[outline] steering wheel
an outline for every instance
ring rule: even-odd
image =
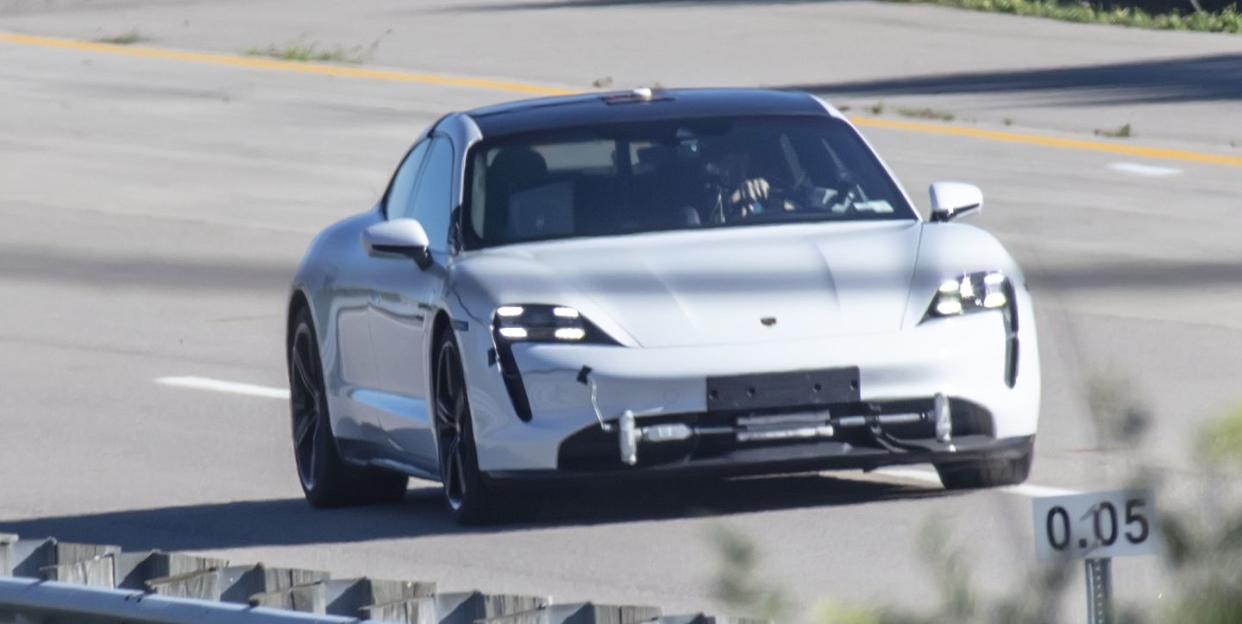
[[[800,211],[804,210],[804,203],[797,195],[794,189],[787,189],[782,186],[772,185],[765,177],[748,178],[737,188],[731,190],[724,199],[726,208],[725,221],[729,222],[750,218],[754,216],[776,212]]]

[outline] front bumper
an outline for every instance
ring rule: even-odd
[[[875,467],[890,464],[970,459],[968,455],[998,452],[1026,443],[1035,433],[1039,407],[1039,366],[1033,324],[1025,307],[1016,361],[1019,373],[1011,387],[1005,374],[1012,355],[1006,321],[1001,313],[986,313],[933,321],[908,330],[879,335],[837,337],[791,343],[744,344],[703,347],[638,348],[552,344],[518,344],[513,349],[533,418],[525,422],[518,418],[496,367],[477,365],[469,373],[480,468],[494,477],[516,478],[525,475],[627,472],[756,472]],[[752,414],[711,408],[708,403],[708,377],[858,367],[858,400],[817,407],[811,412],[831,418],[873,418],[862,427],[834,427],[831,435],[779,440],[739,441],[739,418],[809,413],[804,405]],[[600,417],[614,427],[628,410],[640,429],[668,422],[704,429],[715,427],[718,433],[643,445],[636,465],[626,465],[618,449],[618,431],[603,432],[592,404],[590,387],[578,380],[584,366],[590,368]],[[929,414],[932,398],[939,394],[949,398],[956,434],[949,445],[936,440],[933,418],[885,426],[874,418],[889,414]],[[876,439],[875,424],[883,435],[893,439]]]
[[[610,480],[662,478],[723,477],[775,474],[790,474],[831,470],[870,470],[886,466],[948,462],[966,462],[982,459],[1019,459],[1031,454],[1035,436],[1021,436],[999,440],[986,436],[967,436],[954,440],[956,450],[890,452],[885,449],[828,441],[771,447],[749,448],[711,458],[688,461],[661,461],[635,467],[623,466],[615,461],[615,448],[610,447],[612,466],[600,465],[584,470],[578,467],[549,470],[505,470],[488,472],[488,478],[499,481],[547,482],[603,479]],[[601,459],[609,456],[601,453]]]

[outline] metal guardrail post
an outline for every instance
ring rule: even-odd
[[[1088,624],[1112,624],[1112,611],[1111,558],[1087,558],[1085,562],[1088,614]]]

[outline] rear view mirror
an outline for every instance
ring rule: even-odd
[[[429,241],[424,229],[416,219],[400,218],[377,223],[365,229],[362,235],[363,244],[368,254],[375,256],[404,256],[412,259],[422,268],[427,268],[430,264]]]
[[[947,222],[982,210],[983,202],[982,191],[974,185],[957,182],[935,182],[929,189],[932,211],[931,218],[932,222]]]

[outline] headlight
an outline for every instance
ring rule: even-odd
[[[936,318],[957,316],[974,312],[1007,308],[1012,296],[1012,291],[1009,280],[1003,273],[995,271],[973,272],[941,282],[926,314],[926,318]]]
[[[616,345],[620,344],[589,321],[576,309],[572,307],[542,304],[511,304],[499,306],[495,311],[492,323],[494,347],[489,353],[489,365],[498,364],[506,388],[518,417],[523,421],[530,421],[532,417],[531,408],[517,362],[513,353],[513,344],[526,342]]]
[[[571,307],[540,304],[516,304],[497,307],[493,321],[493,330],[497,343],[530,342],[559,342],[566,343],[619,344],[588,320],[576,309]]]

